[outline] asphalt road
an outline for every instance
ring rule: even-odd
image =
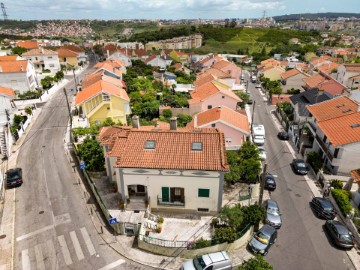
[[[265,148],[267,152],[267,171],[278,176],[277,181],[277,189],[271,193],[271,198],[278,202],[282,216],[283,226],[279,229],[277,241],[266,256],[266,260],[277,270],[285,269],[314,270],[327,269],[325,270],[355,269],[345,251],[340,250],[332,246],[323,230],[324,221],[315,217],[309,205],[312,197],[312,193],[305,180],[304,176],[300,176],[293,173],[290,164],[294,157],[288,149],[288,143],[278,139],[276,134],[280,131],[274,123],[271,111],[275,109],[274,105],[270,108],[264,100],[258,89],[255,89],[255,84],[249,82],[249,88],[253,100],[255,100],[255,106],[254,123],[260,123],[265,126],[266,134]]]
[[[64,151],[64,136],[68,122],[68,112],[64,93],[60,90],[42,107],[42,111],[28,133],[24,143],[20,150],[18,158],[18,164],[23,170],[24,184],[16,190],[15,248],[15,269],[33,270],[64,269],[150,269],[128,262],[108,246],[97,233],[90,219],[84,202],[81,197],[79,189]],[[66,85],[66,89],[74,88],[73,81]]]

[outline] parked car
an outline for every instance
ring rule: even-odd
[[[265,223],[275,228],[275,229],[279,229],[281,227],[282,223],[281,216],[280,212],[279,207],[276,201],[271,199],[268,199],[266,202],[266,208],[265,219]]]
[[[278,138],[281,140],[289,140],[289,136],[287,132],[285,131],[280,131],[278,134]]]
[[[6,175],[6,187],[9,188],[17,186],[20,186],[23,182],[22,173],[22,169],[20,168],[15,168],[7,170]]]
[[[335,245],[341,248],[347,249],[351,249],[353,248],[355,243],[354,238],[354,237],[347,227],[338,221],[332,220],[327,220],[325,224],[325,227],[326,231],[331,239]]]
[[[226,251],[219,251],[221,252],[217,252],[203,255],[199,257],[197,257],[192,260],[185,261],[180,269],[183,270],[211,270],[231,270],[232,268],[232,263]]]
[[[294,159],[291,165],[293,169],[296,174],[306,175],[308,172],[308,167],[305,163],[304,160],[300,159]]]
[[[277,230],[269,225],[265,224],[258,232],[256,232],[252,239],[250,241],[248,245],[249,250],[254,253],[256,254],[258,253],[264,256],[267,254],[271,246],[271,245],[275,243],[277,238]]]
[[[324,198],[320,197],[314,197],[310,203],[310,205],[314,212],[316,216],[329,220],[333,220],[335,217],[336,216],[336,212],[332,203],[328,200]]]
[[[275,177],[269,173],[265,175],[264,185],[264,189],[266,190],[273,191],[276,189],[276,184]]]
[[[261,160],[266,160],[266,152],[264,148],[262,147],[258,147],[259,152],[259,156]]]

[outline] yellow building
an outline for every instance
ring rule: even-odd
[[[79,115],[83,115],[87,118],[89,125],[103,123],[107,118],[111,118],[115,123],[121,122],[121,124],[126,124],[126,116],[131,113],[129,104],[130,100],[125,90],[120,86],[101,79],[87,86],[77,94],[75,104],[79,111]]]
[[[77,67],[78,65],[78,53],[74,51],[67,49],[61,48],[57,50],[59,60],[61,64],[68,64],[74,67]]]
[[[272,81],[281,80],[281,76],[280,75],[285,72],[285,69],[284,69],[280,67],[274,66],[275,67],[270,67],[266,68],[262,71],[262,75],[263,74],[265,78],[269,78]]]

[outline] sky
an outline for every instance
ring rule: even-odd
[[[334,12],[347,12],[360,13],[360,0],[253,0],[1,0],[5,5],[7,14],[9,19],[36,20],[61,19],[101,19],[105,20],[116,19],[212,19],[239,18],[258,18],[262,17],[265,10],[267,17],[279,15],[305,13]]]

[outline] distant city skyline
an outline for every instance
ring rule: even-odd
[[[17,1],[1,0],[5,5],[8,19],[27,20],[72,19],[101,19],[106,20],[119,19],[199,19],[252,18],[259,18],[263,16],[263,12],[266,11],[266,17],[291,14],[306,13],[338,12],[351,13],[360,13],[360,8],[358,0],[342,0],[340,6],[337,0],[320,1],[308,0],[197,0],[76,0],[27,0]]]

